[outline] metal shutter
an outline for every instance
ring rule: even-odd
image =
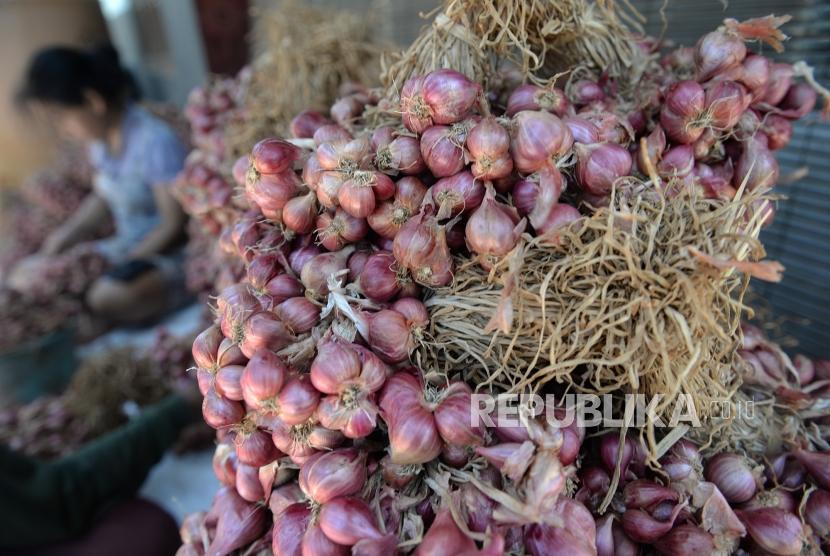
[[[792,185],[778,187],[777,192],[789,197],[779,203],[775,221],[761,236],[770,257],[783,263],[787,268],[783,282],[777,284],[768,284],[758,281],[753,282],[753,289],[768,303],[774,317],[786,323],[784,331],[798,341],[798,350],[812,356],[830,358],[830,123],[819,121],[818,112],[796,125],[791,145],[778,153],[782,175],[790,174],[803,166],[809,167],[809,176]],[[759,50],[775,59],[793,61],[802,59],[815,68],[817,78],[825,85],[830,84],[830,1],[826,0],[732,0],[725,4],[714,0],[669,0],[663,10],[668,23],[665,37],[691,47],[701,35],[716,28],[725,17],[732,17],[739,20],[771,14],[790,14],[794,19],[783,27],[790,38],[783,54],[777,55],[768,48]],[[650,35],[659,36],[662,26],[660,12],[664,0],[634,0],[633,4],[648,20],[646,28]]]

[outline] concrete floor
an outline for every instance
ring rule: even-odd
[[[185,516],[194,512],[208,509],[215,494],[221,485],[213,472],[211,462],[213,450],[200,452],[180,455],[168,453],[161,462],[154,467],[141,489],[139,495],[158,504],[169,512],[180,525]]]

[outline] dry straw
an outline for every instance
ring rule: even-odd
[[[256,142],[264,137],[285,134],[291,118],[304,109],[315,109],[327,114],[332,103],[338,96],[338,90],[344,83],[354,82],[369,86],[376,85],[379,64],[380,48],[374,36],[372,22],[365,15],[346,11],[316,8],[295,0],[287,0],[262,9],[255,9],[251,12],[254,23],[254,42],[260,50],[253,63],[251,79],[243,102],[244,108],[237,119],[228,125],[227,142],[231,161],[248,152]]]
[[[169,381],[165,380],[164,370],[148,358],[137,353],[129,348],[118,348],[87,360],[74,376],[63,396],[68,411],[89,433],[89,437],[94,437],[117,427],[125,421],[123,406],[125,402],[133,402],[141,406],[149,405],[160,400],[170,392]]]
[[[387,91],[394,94],[409,77],[441,68],[454,68],[486,86],[505,62],[515,66],[530,80],[542,82],[554,75],[580,65],[599,73],[605,71],[619,79],[624,88],[638,81],[646,62],[642,57],[630,30],[640,30],[641,16],[625,1],[621,10],[612,0],[589,2],[582,0],[549,1],[545,0],[448,0],[430,23],[408,49],[384,59],[381,80]]]
[[[691,396],[700,417],[705,420],[712,402],[731,398],[741,382],[732,368],[748,277],[733,268],[762,274],[777,270],[773,263],[748,263],[749,259],[760,259],[764,253],[758,238],[763,216],[751,208],[762,194],[743,191],[729,203],[700,197],[693,189],[670,197],[656,189],[630,182],[613,192],[610,206],[599,210],[556,238],[526,236],[516,249],[489,272],[470,260],[459,258],[453,286],[437,290],[426,303],[431,313],[430,329],[417,355],[425,368],[449,374],[460,372],[484,389],[523,393],[543,391],[551,381],[563,383],[579,392],[663,395],[657,414],[669,416],[680,394]],[[653,450],[657,444],[653,430],[645,431]]]
[[[818,383],[797,392],[790,390],[790,396],[772,391],[769,387],[744,384],[731,400],[731,404],[718,415],[714,416],[708,427],[690,430],[690,437],[698,443],[706,456],[728,451],[743,453],[754,461],[762,461],[766,458],[786,452],[793,446],[801,446],[806,441],[813,450],[830,451],[830,426],[825,422],[830,412],[830,398],[815,396],[810,392]],[[751,375],[751,370],[742,368],[750,364],[739,358],[736,362],[736,369],[743,375]],[[788,373],[796,371],[786,354],[780,352],[789,367]]]

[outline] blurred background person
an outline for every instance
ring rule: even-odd
[[[53,126],[61,136],[85,145],[94,173],[93,191],[72,217],[49,236],[34,259],[23,260],[18,267],[24,269],[38,258],[59,254],[81,242],[110,213],[115,225],[114,235],[94,243],[94,248],[106,257],[112,268],[93,283],[85,297],[92,312],[112,322],[131,323],[144,322],[178,306],[184,298],[184,280],[182,267],[186,217],[171,193],[169,185],[183,166],[187,148],[169,126],[138,105],[139,91],[130,73],[121,66],[117,53],[112,47],[106,46],[91,51],[62,47],[50,47],[37,52],[29,62],[18,97],[21,103],[35,116]]]

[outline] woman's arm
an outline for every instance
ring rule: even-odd
[[[186,217],[180,206],[171,193],[169,187],[165,184],[157,184],[153,189],[156,203],[160,217],[159,225],[148,234],[131,252],[132,258],[141,258],[151,256],[162,252],[179,238],[183,232]]]
[[[88,195],[73,215],[56,230],[49,235],[41,247],[40,252],[45,255],[54,255],[63,251],[83,240],[90,235],[108,218],[109,210],[107,205],[103,198],[93,192]]]

